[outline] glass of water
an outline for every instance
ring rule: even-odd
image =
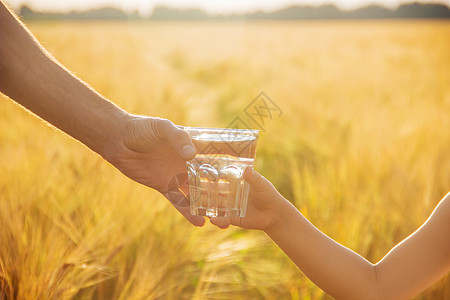
[[[191,215],[214,217],[244,217],[246,213],[249,189],[249,185],[243,178],[243,173],[248,166],[252,166],[254,162],[259,131],[247,129],[236,129],[183,127],[189,133],[198,153],[195,158],[187,162],[190,207]]]

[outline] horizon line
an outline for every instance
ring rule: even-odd
[[[318,5],[308,4],[290,4],[277,8],[266,10],[260,8],[244,12],[227,12],[223,13],[217,12],[211,12],[199,6],[185,7],[179,7],[171,5],[156,5],[148,12],[142,15],[139,8],[131,9],[125,9],[116,5],[98,5],[82,9],[78,9],[74,8],[66,10],[57,10],[38,9],[27,3],[23,3],[15,7],[9,5],[14,11],[18,12],[23,8],[27,8],[33,12],[39,14],[59,14],[82,13],[101,10],[104,9],[114,9],[125,13],[126,14],[133,14],[137,13],[143,17],[152,15],[155,9],[159,9],[163,8],[181,12],[196,11],[201,12],[211,17],[230,16],[242,16],[254,14],[269,14],[291,8],[309,8],[318,9],[328,7],[333,7],[342,12],[352,12],[371,7],[382,8],[389,11],[394,12],[401,7],[414,5],[427,6],[443,6],[450,9],[450,3],[442,1],[428,2],[416,1],[412,0],[403,2],[394,7],[392,7],[379,3],[369,3],[353,8],[344,8],[334,3],[322,3]]]

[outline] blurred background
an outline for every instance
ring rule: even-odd
[[[180,125],[192,126],[225,127],[237,119],[248,127],[261,130],[255,168],[264,175],[316,226],[331,237],[375,263],[423,223],[450,187],[450,16],[449,1],[422,1],[414,3],[395,0],[275,1],[246,1],[166,0],[154,1],[86,0],[80,1],[6,0],[31,31],[55,58],[109,99],[130,112],[167,118]],[[2,299],[331,299],[305,277],[287,257],[261,232],[236,229],[220,230],[209,224],[204,228],[194,228],[159,194],[128,179],[84,146],[33,117],[4,96],[0,96],[0,289]],[[266,117],[262,126],[249,117],[245,110],[262,91],[279,109],[279,113]],[[447,276],[414,299],[450,299],[450,282]]]

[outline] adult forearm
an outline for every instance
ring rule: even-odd
[[[277,223],[266,232],[270,237],[294,262],[302,271],[305,275],[326,292],[337,299],[377,299],[376,281],[376,275],[374,266],[364,258],[349,249],[342,246],[324,234],[311,224],[296,208],[286,201],[280,212],[281,217]]]
[[[0,1],[0,91],[42,118],[73,137],[79,140],[98,153],[104,156],[108,156],[108,149],[117,139],[117,135],[124,128],[123,124],[128,115],[124,111],[105,99],[86,84],[74,76],[52,58],[39,44],[33,37],[7,9]]]

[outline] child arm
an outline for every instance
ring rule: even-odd
[[[311,223],[288,201],[280,195],[269,181],[259,174],[247,169],[243,177],[250,183],[250,193],[246,218],[212,218],[210,222],[224,229],[231,224],[245,228],[263,230],[293,261],[313,282],[330,295],[337,299],[407,299],[415,295],[446,274],[450,269],[450,193],[443,199],[426,222],[415,232],[391,250],[380,262],[373,264],[355,252],[343,246],[324,234]]]
[[[427,221],[415,232],[389,252],[381,261],[376,264],[371,263],[358,254],[336,242],[321,232],[305,218],[295,208],[286,201],[281,212],[284,218],[278,218],[278,222],[266,232],[311,280],[326,292],[337,299],[408,299],[421,291],[448,272],[450,268],[450,197],[448,194],[441,202]]]

